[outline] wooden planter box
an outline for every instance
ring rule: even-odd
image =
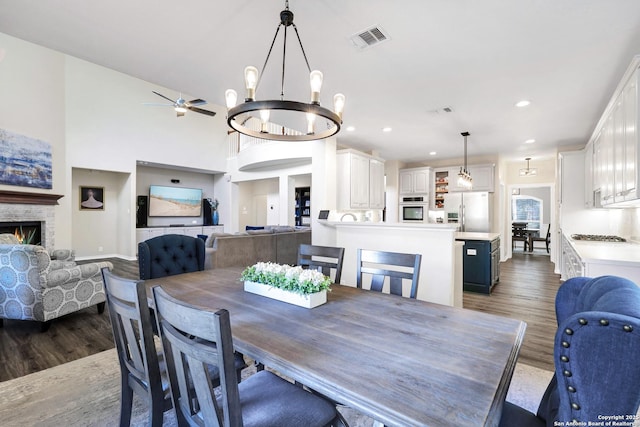
[[[287,303],[307,308],[312,308],[326,303],[327,299],[326,290],[311,294],[300,294],[287,291],[267,285],[249,281],[244,281],[244,290],[255,294],[274,299]]]

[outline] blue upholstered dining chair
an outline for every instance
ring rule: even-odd
[[[553,426],[555,421],[567,424],[573,420],[586,423],[604,421],[599,417],[610,415],[633,416],[637,413],[640,403],[640,364],[637,359],[640,354],[640,287],[626,279],[613,276],[604,276],[596,278],[577,277],[567,280],[559,289],[556,298],[556,313],[558,324],[554,346],[554,357],[555,373],[543,396],[536,415],[505,401],[500,427],[516,427]]]
[[[233,427],[272,426],[285,427],[342,425],[335,408],[331,403],[283,379],[270,371],[263,370],[252,375],[238,384],[233,365],[234,353],[229,312],[224,309],[207,309],[196,307],[173,298],[159,286],[154,286],[153,293],[164,354],[170,379],[172,397],[179,425],[192,425]],[[220,374],[220,396],[216,396],[204,368],[207,364],[218,367]]]
[[[151,279],[173,275],[204,270],[205,256],[205,242],[200,238],[184,235],[170,234],[155,237],[139,243],[138,248],[139,269],[140,279],[144,280]]]

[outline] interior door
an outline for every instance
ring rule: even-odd
[[[267,195],[257,195],[253,197],[253,224],[248,224],[257,226],[264,225],[268,225],[268,206]]]

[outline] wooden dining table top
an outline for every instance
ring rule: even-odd
[[[327,303],[312,309],[299,307],[244,291],[240,276],[242,268],[224,268],[170,276],[146,281],[149,292],[152,286],[161,285],[169,294],[188,303],[212,309],[223,308],[229,310],[234,346],[237,350],[322,394],[390,426],[497,426],[527,325],[518,320],[335,284],[328,294]]]

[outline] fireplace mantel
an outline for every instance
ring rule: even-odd
[[[41,193],[23,192],[0,190],[0,203],[19,204],[48,205],[58,205],[58,200],[64,196],[62,195],[47,193]]]

